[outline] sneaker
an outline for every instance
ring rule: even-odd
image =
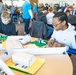
[[[24,35],[26,35],[26,32],[24,32]]]

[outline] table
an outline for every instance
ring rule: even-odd
[[[67,54],[63,55],[64,54],[56,54],[54,55],[41,55],[37,56],[36,54],[36,57],[44,58],[45,59],[45,63],[38,71],[35,75],[73,75],[73,69],[72,62],[70,58]],[[16,71],[13,70],[13,72],[17,75],[28,75],[17,71]],[[33,37],[32,40],[35,40]],[[32,74],[27,74],[30,75]],[[29,45],[29,44],[28,43],[28,45]],[[28,46],[27,45],[27,47],[28,47]]]
[[[69,57],[67,56],[69,55],[46,55],[44,56],[38,56],[36,57],[41,57],[45,59],[46,59],[45,63],[38,71],[35,75],[73,75],[73,68],[72,63]],[[17,75],[28,75],[20,72],[19,72],[13,70],[13,72]],[[30,75],[32,74],[27,74]]]

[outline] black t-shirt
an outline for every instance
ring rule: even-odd
[[[46,25],[47,23],[46,15],[43,13],[39,11],[38,12],[37,17],[37,21],[40,21],[45,23]]]

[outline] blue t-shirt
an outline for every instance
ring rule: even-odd
[[[36,13],[38,12],[38,7],[39,6],[35,5],[34,6],[33,12]]]
[[[10,13],[13,14],[14,14],[14,12],[16,8],[17,7],[12,6],[10,9]]]
[[[22,8],[22,15],[24,19],[30,19],[31,17],[29,13],[29,10],[31,10],[31,4],[30,3],[26,1],[23,5]]]

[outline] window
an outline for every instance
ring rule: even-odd
[[[3,0],[4,5],[6,3],[8,5],[12,5],[20,7],[22,7],[23,4],[25,0]]]

